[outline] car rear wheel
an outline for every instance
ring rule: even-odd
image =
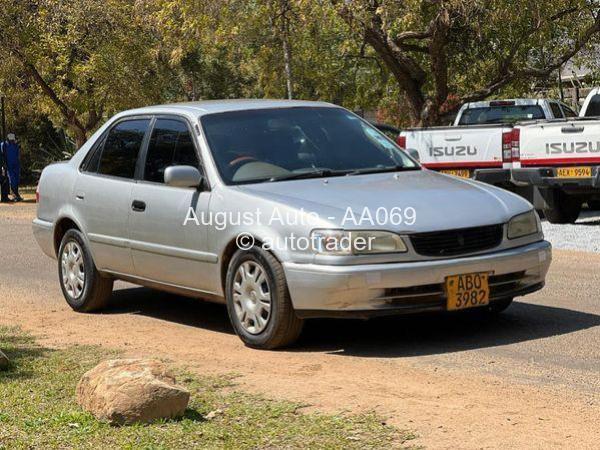
[[[554,207],[550,208],[545,208],[543,211],[546,218],[550,223],[557,224],[575,223],[580,214],[582,203],[581,199],[570,196],[559,190],[554,193]]]
[[[73,310],[80,312],[92,312],[105,307],[111,295],[113,287],[113,280],[103,276],[97,271],[88,248],[81,232],[74,229],[67,231],[63,237],[59,250],[58,264],[59,280],[64,297]]]
[[[236,333],[247,346],[260,349],[275,349],[291,345],[297,340],[301,333],[304,321],[297,317],[293,309],[283,268],[274,256],[260,248],[255,247],[247,251],[240,250],[231,258],[226,278],[226,297],[229,316]]]

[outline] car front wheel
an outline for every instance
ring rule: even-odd
[[[236,333],[247,346],[260,349],[275,349],[290,345],[296,341],[302,332],[303,321],[297,317],[293,309],[283,268],[274,256],[260,248],[255,247],[247,251],[239,250],[232,258],[229,265],[226,280],[226,298],[229,317]]]
[[[107,303],[111,295],[113,287],[113,279],[102,276],[96,268],[81,232],[71,228],[64,235],[60,245],[58,261],[59,280],[64,297],[73,310],[80,312],[92,312],[103,308]]]

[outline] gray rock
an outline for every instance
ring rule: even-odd
[[[99,419],[120,425],[141,422],[149,422],[162,418],[172,418],[182,416],[188,404],[190,395],[187,390],[177,385],[175,378],[161,361],[138,359],[121,359],[104,361],[83,375],[76,388],[77,400],[80,405]]]

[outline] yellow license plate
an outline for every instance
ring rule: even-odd
[[[582,166],[580,167],[562,167],[557,169],[557,177],[564,178],[583,178],[592,176],[592,171],[591,167]]]
[[[464,309],[488,305],[490,292],[488,279],[489,275],[486,271],[485,273],[475,273],[451,276],[447,277],[445,281],[447,298],[447,309],[451,311]]]
[[[455,176],[463,178],[469,178],[470,176],[470,171],[465,169],[443,169],[445,170],[440,170],[440,172],[446,174]]]

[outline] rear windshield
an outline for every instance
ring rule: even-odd
[[[523,120],[545,119],[542,108],[538,105],[505,105],[501,106],[494,106],[465,109],[458,124],[463,125],[488,124],[499,123],[512,123]]]

